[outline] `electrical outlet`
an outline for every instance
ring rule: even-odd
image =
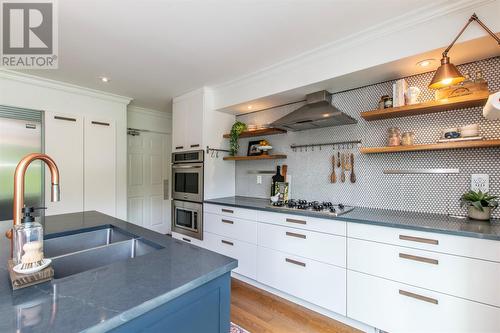
[[[256,180],[257,184],[262,184],[262,176],[261,175],[257,175]]]
[[[471,177],[471,190],[476,192],[480,190],[483,192],[488,192],[489,190],[489,175],[487,174],[472,174]]]

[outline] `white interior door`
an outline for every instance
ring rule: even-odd
[[[140,132],[140,134],[135,136],[128,135],[128,220],[131,222],[152,230],[165,234],[170,232],[170,174],[169,170],[170,164],[170,158],[171,136],[167,134],[148,132]]]

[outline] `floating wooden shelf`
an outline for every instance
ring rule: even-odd
[[[248,137],[263,136],[279,134],[282,134],[287,132],[288,131],[276,128],[267,128],[265,129],[260,129],[252,131],[245,131],[241,133],[239,137],[242,138]],[[223,137],[226,138],[230,138],[230,134],[224,134]]]
[[[361,117],[368,121],[378,120],[391,118],[411,116],[433,113],[441,112],[472,107],[480,106],[484,105],[489,96],[489,91],[478,91],[468,95],[450,98],[434,101],[430,101],[422,103],[391,108],[373,110],[361,113]]]
[[[237,161],[254,160],[262,160],[281,159],[286,159],[288,155],[279,154],[275,154],[277,155],[269,155],[249,156],[227,156],[222,159],[225,160],[233,160]]]
[[[431,144],[424,144],[408,146],[382,147],[364,147],[360,148],[360,152],[364,154],[388,153],[405,152],[419,151],[442,150],[456,149],[471,148],[483,148],[500,147],[500,139],[496,139],[494,140],[463,141],[455,142],[451,142]]]

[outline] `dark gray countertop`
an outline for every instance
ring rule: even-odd
[[[0,332],[77,332],[81,331],[100,332],[108,330],[126,322],[237,267],[237,261],[204,249],[185,243],[95,211],[52,216],[45,219],[45,234],[52,234],[105,225],[113,225],[164,247],[165,248],[133,259],[119,261],[107,266],[23,289],[12,291],[6,267],[10,249],[10,241],[3,235],[12,225],[4,221],[0,226]]]
[[[409,229],[478,238],[494,240],[500,240],[500,220],[493,220],[490,222],[483,222],[437,214],[409,212],[396,211],[361,207],[357,207],[352,211],[344,215],[338,217],[328,216],[314,212],[308,211],[282,209],[275,207],[271,207],[268,199],[236,196],[237,197],[228,197],[205,200],[205,203],[209,203],[228,206],[259,210],[315,217],[382,226],[389,227]]]

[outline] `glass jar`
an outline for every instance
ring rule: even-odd
[[[41,224],[33,221],[34,222],[24,222],[15,226],[13,233],[14,249],[13,258],[15,265],[22,263],[25,264],[32,264],[43,259],[43,228]]]
[[[402,134],[401,143],[402,145],[407,146],[414,145],[415,134],[412,132],[405,132]]]
[[[396,127],[393,127],[388,129],[388,146],[399,146],[401,143],[401,134],[400,129]]]

